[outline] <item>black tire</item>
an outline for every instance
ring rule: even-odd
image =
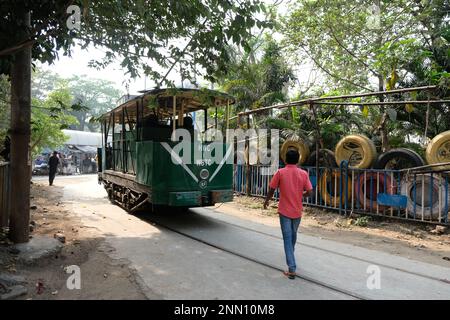
[[[412,150],[404,148],[396,148],[398,149],[393,149],[379,155],[375,162],[373,167],[376,169],[397,169],[395,170],[417,167],[425,165],[423,158],[419,154]],[[394,159],[395,163],[391,163]]]
[[[107,191],[107,195],[109,200],[112,204],[115,204],[115,202],[113,194],[113,189],[109,187],[105,190]]]
[[[335,156],[334,152],[328,149],[319,149],[319,166],[322,167],[329,167],[334,168],[338,167],[335,157]],[[315,166],[316,164],[316,151],[313,151],[306,162],[305,166]]]

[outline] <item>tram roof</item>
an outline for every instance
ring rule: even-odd
[[[136,96],[101,116],[105,119],[113,113],[121,115],[124,110],[127,118],[136,119],[137,106],[145,105],[142,112],[144,117],[154,112],[154,108],[157,108],[159,113],[167,117],[172,116],[173,110],[173,97],[176,97],[176,112],[179,112],[181,106],[183,106],[183,113],[193,112],[206,109],[212,107],[217,107],[226,106],[229,102],[229,106],[235,103],[235,98],[225,93],[214,90],[208,89],[169,88],[163,88],[144,91],[141,95]]]

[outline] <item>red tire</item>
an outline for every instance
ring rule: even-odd
[[[358,179],[355,179],[355,185],[354,189],[356,193],[355,197],[356,197],[360,204],[361,208],[367,211],[376,212],[377,208],[377,197],[379,193],[396,194],[397,186],[395,180],[391,179],[391,177],[381,172],[368,172],[360,175]],[[377,210],[382,210],[388,207],[379,205]]]

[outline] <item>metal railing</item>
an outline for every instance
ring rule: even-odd
[[[423,222],[443,224],[449,225],[449,215],[450,195],[449,190],[450,170],[433,170],[437,165],[400,170],[358,169],[348,168],[348,163],[344,160],[339,168],[313,167],[302,167],[308,172],[313,188],[313,196],[302,199],[305,205],[327,209],[335,210],[344,215],[354,212],[360,214],[418,221]],[[268,167],[260,165],[235,165],[234,176],[234,189],[237,193],[261,197],[266,196],[272,175],[266,175]],[[277,192],[274,198],[278,198]]]
[[[10,176],[9,163],[5,162],[0,162],[0,228],[8,227],[9,221],[9,204],[10,180]]]

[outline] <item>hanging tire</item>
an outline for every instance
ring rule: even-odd
[[[344,160],[349,161],[349,168],[354,168],[361,169],[370,168],[376,157],[376,149],[374,143],[367,137],[363,135],[348,135],[340,140],[336,146],[335,152],[336,160],[338,165]]]
[[[258,150],[258,164],[261,165],[272,165],[272,154],[271,150],[260,150],[262,149]],[[276,159],[275,162],[277,161]]]
[[[425,165],[423,158],[419,154],[412,150],[404,148],[397,148],[388,151],[379,155],[374,164],[374,168],[379,169],[388,169],[397,170],[409,168],[417,167]]]
[[[247,163],[248,161],[246,155],[246,151],[244,150],[236,150],[234,157],[234,163],[240,165],[248,164]]]
[[[320,192],[321,196],[324,201],[328,206],[339,207],[339,203],[341,202],[341,198],[339,194],[334,194],[334,190],[336,189],[336,192],[339,193],[339,189],[341,177],[340,171],[325,171],[320,179]],[[348,178],[347,195],[347,199],[345,199],[345,190],[343,190],[344,193],[342,197],[342,204],[344,205],[345,201],[349,201],[351,199],[352,187],[352,181],[350,177]],[[345,181],[343,181],[342,188],[345,188]],[[329,182],[331,185],[330,191],[328,186]]]
[[[335,157],[335,156],[334,152],[328,149],[319,149],[319,167],[335,168],[338,167]],[[307,166],[316,166],[317,151],[313,151],[309,157],[305,164]]]
[[[259,164],[258,163],[258,152],[257,141],[255,140],[251,140],[250,139],[249,144],[245,149],[245,156],[246,164],[253,165]]]
[[[377,198],[379,193],[396,194],[397,186],[394,179],[393,181],[390,176],[381,172],[380,173],[374,172],[367,172],[360,174],[359,178],[355,181],[354,192],[356,193],[355,196],[360,204],[361,208],[371,212],[376,211],[377,207]],[[378,206],[378,210],[382,210],[388,207],[382,206]]]
[[[439,163],[450,162],[450,130],[441,133],[434,137],[428,145],[426,151],[426,159],[429,164],[434,164]],[[433,167],[433,169],[438,170],[450,170],[450,165],[446,166],[441,166]]]
[[[248,146],[243,150],[236,150],[234,157],[234,163],[237,164],[241,165],[248,164],[253,165],[257,164],[257,150],[252,148],[250,148],[250,153]]]
[[[307,144],[304,141],[300,140],[286,140],[283,144],[280,151],[280,156],[284,163],[286,164],[286,152],[292,149],[297,150],[300,156],[299,157],[298,165],[302,165],[307,159],[309,155],[309,148]]]
[[[445,198],[446,194],[445,181],[440,176],[427,174],[417,174],[414,181],[414,175],[410,175],[402,180],[401,190],[402,194],[407,196],[407,209],[409,217],[422,220],[422,209],[423,211],[423,220],[439,221],[439,216],[443,219],[447,214],[448,206],[450,199],[447,199],[447,209]]]

